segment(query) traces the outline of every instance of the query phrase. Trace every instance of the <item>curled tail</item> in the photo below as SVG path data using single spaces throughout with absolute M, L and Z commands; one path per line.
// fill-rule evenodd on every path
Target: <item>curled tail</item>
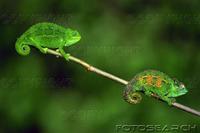
M 29 54 L 30 52 L 30 46 L 26 43 L 24 42 L 24 38 L 22 35 L 21 37 L 17 39 L 15 46 L 15 48 L 18 53 L 19 54 L 24 56 Z
M 132 79 L 127 85 L 125 88 L 123 95 L 124 100 L 129 103 L 132 104 L 137 104 L 141 102 L 142 98 L 142 96 L 136 91 L 134 87 L 135 79 Z

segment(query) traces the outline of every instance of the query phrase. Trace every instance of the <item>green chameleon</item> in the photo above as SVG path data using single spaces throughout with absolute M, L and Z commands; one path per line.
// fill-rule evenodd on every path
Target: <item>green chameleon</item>
M 69 58 L 69 54 L 65 53 L 64 49 L 62 49 L 66 46 L 69 46 L 74 44 L 80 40 L 81 38 L 80 34 L 75 30 L 68 28 L 67 29 L 61 26 L 57 25 L 53 23 L 43 22 L 44 23 L 39 23 L 32 26 L 24 33 L 17 39 L 15 46 L 17 52 L 21 55 L 27 55 L 30 53 L 30 49 L 29 45 L 33 46 L 37 48 L 43 53 L 47 53 L 48 48 L 50 48 L 57 49 L 66 60 L 70 59 Z
M 135 104 L 140 102 L 141 100 L 142 99 L 140 94 L 136 92 L 143 92 L 148 96 L 155 95 L 164 101 L 165 101 L 170 105 L 172 105 L 173 102 L 175 102 L 175 97 L 177 97 L 185 94 L 188 92 L 183 83 L 180 82 L 175 79 L 170 78 L 169 76 L 162 72 L 154 70 L 146 70 L 136 75 L 128 84 L 125 89 L 123 94 L 124 98 L 128 103 Z

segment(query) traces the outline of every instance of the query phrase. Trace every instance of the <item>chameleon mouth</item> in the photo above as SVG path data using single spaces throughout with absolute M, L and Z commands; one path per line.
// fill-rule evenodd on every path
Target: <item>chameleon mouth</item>
M 186 89 L 184 89 L 179 95 L 179 96 L 184 95 L 189 91 Z
M 71 38 L 71 39 L 67 41 L 67 46 L 73 45 L 73 44 L 78 42 L 81 38 L 82 37 L 75 37 Z
M 186 88 L 184 91 L 184 94 L 188 92 L 188 90 Z

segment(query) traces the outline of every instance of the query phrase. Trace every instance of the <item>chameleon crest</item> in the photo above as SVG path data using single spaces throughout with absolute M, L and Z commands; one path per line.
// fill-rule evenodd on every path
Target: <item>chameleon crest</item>
M 154 70 L 147 70 L 138 74 L 130 81 L 125 89 L 124 94 L 124 99 L 128 102 L 134 104 L 139 103 L 141 99 L 141 97 L 138 93 L 137 95 L 136 92 L 143 92 L 148 96 L 155 95 L 157 96 L 164 101 L 166 101 L 170 106 L 174 101 L 175 103 L 175 97 L 177 97 L 185 94 L 188 92 L 183 83 L 182 83 L 175 79 L 170 78 L 170 77 L 162 72 Z
M 28 46 L 33 46 L 37 48 L 43 53 L 47 53 L 48 48 L 50 48 L 57 49 L 63 56 L 66 60 L 68 60 L 69 54 L 66 54 L 63 48 L 74 44 L 80 40 L 81 38 L 80 33 L 79 35 L 78 31 L 70 29 L 71 28 L 65 28 L 56 24 L 52 23 L 44 22 L 43 23 L 39 23 L 32 26 L 24 33 L 17 39 L 15 46 L 17 52 L 21 55 L 28 55 L 30 52 L 30 47 Z

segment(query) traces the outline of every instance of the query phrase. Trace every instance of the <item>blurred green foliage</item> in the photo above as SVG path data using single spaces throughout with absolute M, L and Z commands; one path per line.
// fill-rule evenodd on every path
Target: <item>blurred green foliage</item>
M 97 1 L 89 0 L 82 1 L 78 0 L 62 0 L 58 1 L 52 0 L 24 0 L 10 1 L 6 1 L 0 1 L 0 39 L 0 64 L 1 68 L 0 81 L 0 132 L 5 133 L 74 133 L 80 132 L 85 133 L 89 133 L 116 132 L 116 125 L 125 124 L 159 124 L 163 125 L 186 124 L 197 125 L 196 130 L 192 130 L 194 133 L 199 131 L 199 118 L 171 107 L 154 99 L 144 96 L 142 103 L 135 105 L 129 105 L 122 100 L 122 91 L 124 86 L 94 74 L 86 71 L 77 64 L 70 62 L 66 62 L 51 55 L 44 55 L 34 48 L 31 49 L 31 54 L 26 57 L 22 57 L 17 54 L 14 48 L 15 41 L 23 32 L 33 24 L 44 21 L 54 22 L 58 24 L 76 29 L 82 34 L 82 40 L 78 44 L 67 49 L 71 54 L 84 60 L 99 68 L 114 74 L 124 79 L 129 80 L 138 72 L 151 68 L 160 70 L 184 82 L 189 90 L 189 93 L 177 99 L 181 103 L 200 110 L 199 98 L 200 88 L 200 54 L 199 50 L 200 32 L 200 14 L 199 1 L 181 1 L 165 2 L 150 0 L 118 0 L 114 1 L 110 0 Z

